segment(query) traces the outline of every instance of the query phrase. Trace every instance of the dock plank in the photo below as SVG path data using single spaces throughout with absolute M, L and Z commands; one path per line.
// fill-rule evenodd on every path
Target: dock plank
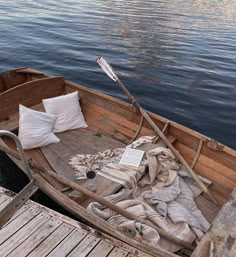
M 50 216 L 41 213 L 35 217 L 20 230 L 18 231 L 13 235 L 6 241 L 0 246 L 0 256 L 3 257 L 7 256 L 9 254 L 16 248 L 24 241 L 33 233 L 39 229 L 49 218 L 50 220 Z
M 91 257 L 100 257 L 98 256 L 102 257 L 106 256 L 111 252 L 114 247 L 113 245 L 103 240 L 101 240 L 95 247 L 91 252 L 91 253 L 86 256 Z
M 68 255 L 79 243 L 87 234 L 85 231 L 81 230 L 75 229 L 72 233 L 63 240 L 48 256 L 49 257 L 63 257 Z
M 6 224 L 3 225 L 3 227 L 10 223 L 12 221 L 20 215 L 30 207 L 27 205 L 25 205 L 15 213 Z M 2 199 L 3 201 L 1 202 L 0 203 L 0 210 L 2 210 L 7 204 L 11 202 L 12 199 L 10 197 L 6 196 L 5 197 L 4 201 L 3 198 Z
M 13 251 L 8 255 L 8 257 L 12 257 L 19 256 L 23 257 L 24 256 L 28 256 L 28 254 L 34 250 L 42 242 L 54 231 L 62 224 L 62 221 L 52 218 L 47 221 L 47 222 L 43 224 L 43 226 L 33 233 L 21 244 Z
M 55 231 L 32 251 L 28 256 L 29 257 L 36 257 L 40 256 L 41 257 L 48 256 L 49 253 L 58 245 L 73 231 L 74 227 L 65 223 L 62 223 Z
M 19 216 L 28 209 L 31 208 L 27 205 L 25 205 L 15 213 L 6 224 L 5 223 L 3 227 L 6 226 Z
M 8 199 L 10 198 L 5 195 L 1 194 L 0 197 L 0 210 L 1 208 L 1 204 Z
M 90 234 L 86 236 L 74 249 L 68 256 L 69 257 L 83 257 L 87 256 L 88 253 L 99 243 L 100 239 Z
M 126 257 L 128 254 L 128 252 L 123 250 L 124 249 L 122 249 L 115 247 L 110 253 L 107 257 Z
M 84 256 L 90 257 L 101 256 L 114 257 L 127 256 L 131 253 L 136 257 L 151 256 L 110 236 L 102 233 L 82 223 L 34 202 L 29 200 L 25 204 L 0 231 L 0 257 L 11 257 L 18 256 L 22 257 L 26 256 L 30 257 L 34 257 L 38 256 L 43 257 L 64 257 L 68 256 L 73 257 L 78 256 L 83 257 Z M 9 190 L 0 187 L 0 199 L 2 199 L 3 206 L 12 199 L 13 194 L 9 194 Z
M 38 210 L 33 208 L 30 208 L 24 212 L 11 222 L 6 225 L 1 229 L 0 244 L 0 245 L 14 234 L 23 227 L 29 222 L 37 215 L 39 214 L 39 212 Z

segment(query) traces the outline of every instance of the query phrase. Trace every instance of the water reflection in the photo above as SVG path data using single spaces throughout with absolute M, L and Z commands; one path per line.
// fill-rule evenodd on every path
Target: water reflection
M 2 0 L 0 4 L 0 33 L 5 36 L 0 37 L 1 70 L 10 69 L 18 66 L 30 66 L 54 74 L 63 75 L 67 78 L 125 100 L 126 98 L 121 92 L 103 73 L 95 62 L 96 56 L 102 55 L 108 59 L 112 64 L 124 83 L 139 100 L 145 108 L 197 130 L 226 144 L 236 148 L 236 142 L 231 139 L 236 137 L 236 116 L 235 112 L 236 98 L 236 50 L 235 46 L 236 38 L 236 0 L 194 0 L 190 1 L 182 0 L 143 1 L 111 0 L 78 1 L 70 0 L 44 0 L 32 1 L 12 0 L 11 2 Z

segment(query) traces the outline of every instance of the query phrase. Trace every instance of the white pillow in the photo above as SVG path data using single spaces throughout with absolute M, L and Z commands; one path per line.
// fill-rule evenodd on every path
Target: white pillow
M 56 116 L 55 115 L 51 115 L 44 112 L 41 112 L 33 110 L 23 106 L 24 105 L 19 105 L 19 112 L 20 116 L 19 121 L 19 132 L 18 136 L 21 142 L 23 149 L 30 149 L 45 146 L 50 144 L 59 142 L 60 140 L 52 131 L 53 126 L 56 120 Z
M 43 104 L 45 109 L 47 113 L 52 114 L 57 116 L 57 119 L 55 123 L 53 128 L 53 132 L 61 132 L 74 129 L 87 127 L 87 125 L 84 119 L 79 102 L 78 92 L 73 92 L 73 93 L 48 99 L 43 99 Z

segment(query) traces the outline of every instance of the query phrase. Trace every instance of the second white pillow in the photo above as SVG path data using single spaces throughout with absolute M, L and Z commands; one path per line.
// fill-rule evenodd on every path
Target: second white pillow
M 47 113 L 52 114 L 57 116 L 56 122 L 55 123 L 53 127 L 53 132 L 56 133 L 79 128 L 83 128 L 87 127 L 87 125 L 84 119 L 79 102 L 78 92 L 74 92 L 69 94 L 52 98 L 47 99 L 43 99 L 43 104 L 45 109 Z
M 56 116 L 48 114 L 44 112 L 41 112 L 33 110 L 22 105 L 19 105 L 19 116 L 20 114 L 19 123 L 19 131 L 18 136 L 21 142 L 23 149 L 29 149 L 41 147 L 46 146 L 52 143 L 56 143 L 60 141 L 61 140 L 52 133 L 52 129 L 54 124 L 56 120 Z

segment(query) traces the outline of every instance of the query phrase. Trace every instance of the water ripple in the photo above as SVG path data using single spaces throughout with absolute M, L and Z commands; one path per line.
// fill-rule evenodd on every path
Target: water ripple
M 117 97 L 121 99 L 126 99 L 119 89 L 104 75 L 95 62 L 96 56 L 102 55 L 110 61 L 122 80 L 145 108 L 195 129 L 228 145 L 236 148 L 236 116 L 235 112 L 236 102 L 236 0 L 197 0 L 193 1 L 179 0 L 150 0 L 147 5 L 146 1 L 108 0 L 81 1 L 67 0 L 23 0 L 0 0 L 0 47 L 1 59 L 0 66 L 2 71 L 16 67 L 28 66 L 57 75 L 64 75 L 66 78 Z

